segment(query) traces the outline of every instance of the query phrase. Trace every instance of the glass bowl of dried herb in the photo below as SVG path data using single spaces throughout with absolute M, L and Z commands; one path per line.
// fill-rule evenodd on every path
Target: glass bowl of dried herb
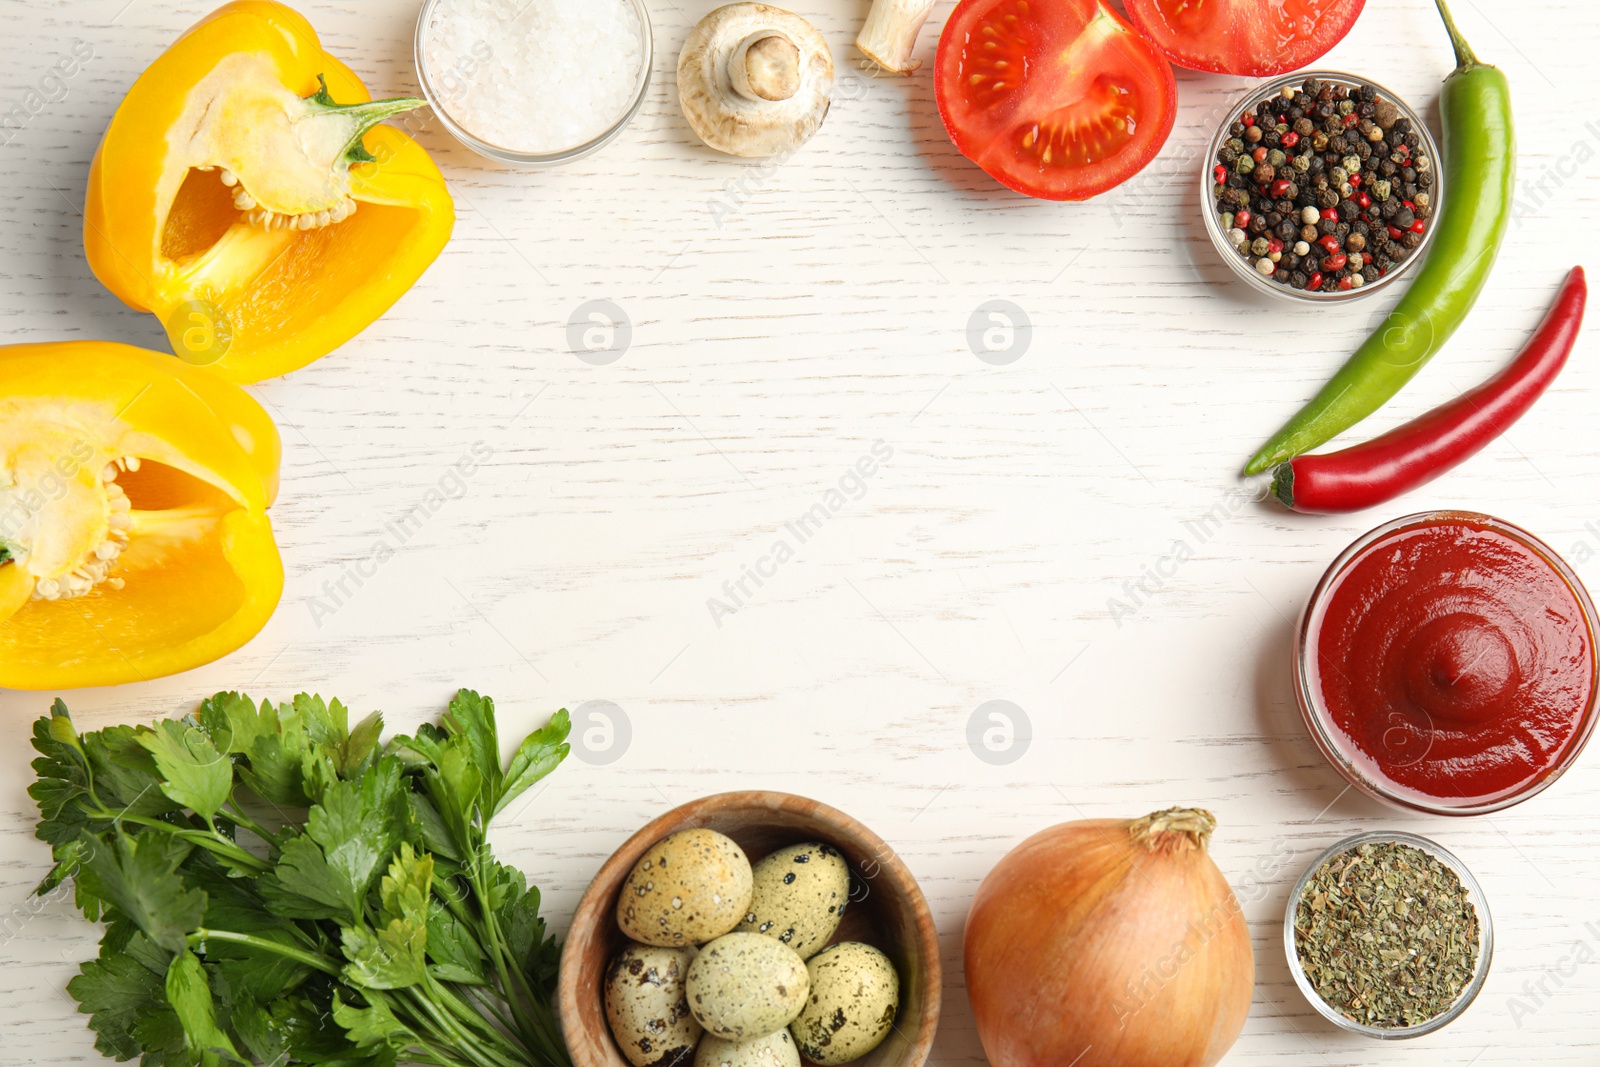
M 1284 930 L 1285 949 L 1293 979 L 1318 1013 L 1343 1030 L 1383 1040 L 1413 1038 L 1437 1031 L 1459 1017 L 1471 1004 L 1487 979 L 1493 952 L 1493 925 L 1486 898 L 1476 878 L 1452 853 L 1426 838 L 1401 832 L 1370 832 L 1339 841 L 1316 858 L 1295 885 L 1287 907 Z

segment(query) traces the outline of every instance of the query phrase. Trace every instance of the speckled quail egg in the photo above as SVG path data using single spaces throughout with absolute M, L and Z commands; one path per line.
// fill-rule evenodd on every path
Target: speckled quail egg
M 805 960 L 822 949 L 834 934 L 844 914 L 850 891 L 850 871 L 842 854 L 830 844 L 811 842 L 778 850 L 761 860 L 753 869 L 753 899 L 739 930 L 766 934 L 790 946 Z
M 806 963 L 791 949 L 772 938 L 759 934 L 734 932 L 705 945 L 688 969 L 686 987 L 690 1010 L 709 1034 L 740 1041 L 771 1034 L 795 1019 L 805 1002 L 809 984 Z
M 605 1011 L 613 1036 L 627 1059 L 636 1067 L 687 1067 L 703 1030 L 688 1008 L 685 981 L 687 971 L 698 950 L 692 948 L 667 948 L 633 943 L 624 948 L 609 967 L 605 982 Z
M 732 931 L 748 912 L 752 894 L 752 870 L 746 855 L 732 839 L 710 829 L 691 829 L 672 834 L 653 845 L 634 866 L 620 892 L 617 909 L 617 923 L 629 938 L 645 944 L 669 947 L 702 944 Z
M 832 946 L 813 957 L 807 964 L 811 992 L 801 1013 L 789 1027 L 802 1055 L 823 1067 L 851 1062 L 874 1050 L 887 1036 L 893 1027 L 899 1004 L 899 977 L 891 961 L 878 949 L 861 943 L 847 942 Z
M 708 1035 L 701 1041 L 695 1056 L 694 1067 L 800 1067 L 800 1056 L 788 1031 L 781 1029 L 771 1034 L 740 1042 L 731 1041 Z

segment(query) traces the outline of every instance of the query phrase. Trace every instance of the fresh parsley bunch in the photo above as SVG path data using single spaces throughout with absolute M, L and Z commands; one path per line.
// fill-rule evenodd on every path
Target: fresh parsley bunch
M 503 767 L 492 700 L 462 689 L 439 725 L 380 744 L 381 718 L 375 714 L 350 727 L 345 706 L 305 694 L 278 706 L 226 692 L 203 702 L 195 714 L 149 727 L 116 726 L 79 736 L 62 702 L 34 725 L 38 837 L 52 844 L 56 865 L 35 892 L 44 895 L 72 876 L 79 908 L 106 926 L 100 952 L 67 987 L 91 1021 L 99 1051 L 120 1061 L 142 1056 L 142 1067 L 210 1067 L 233 1063 L 383 1067 L 402 1062 L 458 1067 L 566 1067 L 569 1063 L 553 1016 L 552 991 L 559 951 L 538 913 L 539 891 L 492 856 L 485 834 L 492 819 L 568 755 L 569 717 L 564 710 L 526 739 Z

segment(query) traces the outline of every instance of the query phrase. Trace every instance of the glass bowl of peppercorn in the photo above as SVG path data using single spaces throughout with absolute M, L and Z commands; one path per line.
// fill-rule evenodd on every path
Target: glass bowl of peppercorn
M 1468 1009 L 1486 982 L 1494 950 L 1493 924 L 1485 893 L 1473 874 L 1458 858 L 1434 841 L 1409 833 L 1391 831 L 1356 834 L 1333 845 L 1315 858 L 1291 891 L 1284 922 L 1284 944 L 1293 981 L 1320 1015 L 1345 1031 L 1382 1040 L 1415 1038 L 1444 1028 Z
M 1206 229 L 1223 260 L 1252 288 L 1284 299 L 1337 303 L 1369 294 L 1392 283 L 1425 254 L 1445 189 L 1436 142 L 1422 119 L 1399 97 L 1373 81 L 1338 72 L 1318 71 L 1267 81 L 1239 98 L 1214 137 L 1201 181 Z

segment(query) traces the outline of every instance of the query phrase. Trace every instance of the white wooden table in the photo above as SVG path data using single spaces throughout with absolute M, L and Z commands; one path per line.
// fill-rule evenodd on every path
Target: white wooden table
M 290 575 L 282 607 L 257 641 L 221 662 L 177 679 L 66 696 L 85 728 L 178 714 L 219 688 L 279 698 L 312 689 L 411 726 L 465 685 L 497 696 L 509 735 L 562 707 L 585 710 L 579 750 L 496 840 L 541 888 L 559 930 L 598 863 L 636 827 L 675 803 L 733 787 L 776 787 L 821 798 L 865 820 L 905 855 L 936 910 L 948 976 L 938 1067 L 982 1061 L 960 977 L 960 930 L 972 890 L 1004 850 L 1051 822 L 1199 803 L 1219 815 L 1214 854 L 1246 900 L 1261 978 L 1249 1024 L 1227 1065 L 1594 1064 L 1600 1056 L 1599 758 L 1593 754 L 1546 795 L 1504 814 L 1461 822 L 1400 816 L 1350 794 L 1305 737 L 1288 685 L 1290 623 L 1325 564 L 1356 535 L 1390 516 L 1441 505 L 1487 510 L 1543 534 L 1596 583 L 1600 556 L 1600 351 L 1588 340 L 1536 414 L 1460 472 L 1374 514 L 1307 520 L 1235 495 L 1237 466 L 1325 377 L 1393 302 L 1291 312 L 1252 300 L 1217 259 L 1201 227 L 1195 170 L 1216 116 L 1246 81 L 1181 73 L 1179 123 L 1161 158 L 1127 187 L 1084 206 L 1030 201 L 1003 190 L 953 151 L 936 117 L 930 77 L 875 81 L 858 74 L 851 42 L 867 0 L 813 0 L 801 6 L 833 42 L 842 94 L 816 140 L 777 170 L 727 159 L 691 143 L 672 79 L 679 43 L 714 0 L 650 0 L 658 40 L 652 92 L 635 125 L 601 155 L 546 174 L 494 170 L 432 127 L 422 137 L 455 188 L 460 218 L 452 244 L 412 293 L 359 339 L 311 368 L 253 389 L 282 426 L 285 491 L 272 513 Z M 84 265 L 78 209 L 99 134 L 135 75 L 210 6 L 194 0 L 0 0 L 0 113 L 21 102 L 78 39 L 95 54 L 0 146 L 0 300 L 7 342 L 101 337 L 165 349 L 159 325 L 109 296 Z M 1499 939 L 1490 983 L 1468 1015 L 1442 1033 L 1399 1047 L 1343 1036 L 1316 1017 L 1288 979 L 1280 933 L 1288 887 L 1318 849 L 1361 828 L 1419 830 L 1459 853 L 1490 893 Z M 1600 266 L 1600 123 L 1588 125 L 1599 28 L 1588 0 L 1456 0 L 1458 19 L 1481 55 L 1509 71 L 1521 130 L 1522 205 L 1488 292 L 1456 342 L 1370 428 L 1390 426 L 1486 377 L 1522 343 L 1572 262 Z M 49 855 L 34 838 L 26 732 L 49 695 L 4 693 L 0 764 L 0 1063 L 101 1063 L 63 987 L 98 935 L 65 901 L 28 902 Z M 1429 111 L 1452 57 L 1429 0 L 1377 0 L 1325 65 L 1370 74 Z M 305 1 L 326 44 L 386 96 L 411 91 L 414 0 Z M 969 343 L 969 320 L 994 299 L 1020 306 L 1033 326 L 1007 356 L 980 360 Z M 625 351 L 595 356 L 568 322 L 589 301 L 611 301 L 632 324 Z M 1008 753 L 968 746 L 978 708 L 1006 700 L 1027 718 Z M 386 527 L 437 488 L 446 498 L 402 547 Z M 786 526 L 842 486 L 840 507 L 804 544 Z M 491 455 L 472 478 L 453 481 L 449 468 L 474 447 Z M 942 2 L 918 49 L 930 60 Z M 875 473 L 851 479 L 877 447 Z

